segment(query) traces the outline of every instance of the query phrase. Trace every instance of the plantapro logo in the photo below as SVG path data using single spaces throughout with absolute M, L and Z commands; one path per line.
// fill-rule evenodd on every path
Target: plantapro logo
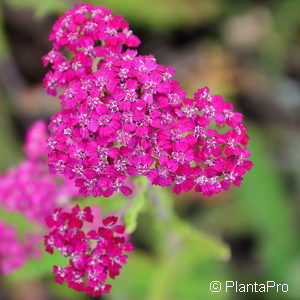
M 226 292 L 226 293 L 230 291 L 232 292 L 241 293 L 267 293 L 271 291 L 278 293 L 287 293 L 289 289 L 288 284 L 284 283 L 277 283 L 274 281 L 268 281 L 261 283 L 254 282 L 250 283 L 241 283 L 237 281 L 225 281 L 224 285 L 219 281 L 211 281 L 210 284 L 210 291 L 215 293 L 216 292 L 221 292 L 222 290 Z

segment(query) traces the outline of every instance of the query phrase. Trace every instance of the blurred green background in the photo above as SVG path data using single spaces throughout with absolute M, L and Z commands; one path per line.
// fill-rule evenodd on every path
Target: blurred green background
M 299 235 L 300 201 L 300 7 L 300 0 L 163 0 L 98 0 L 85 2 L 111 7 L 115 14 L 123 14 L 142 41 L 140 52 L 144 54 L 154 54 L 160 63 L 177 68 L 176 76 L 190 95 L 199 87 L 209 86 L 213 92 L 224 95 L 226 100 L 235 104 L 236 109 L 244 113 L 251 140 L 250 148 L 253 152 L 254 169 L 245 178 L 242 186 L 212 198 L 204 198 L 195 193 L 183 194 L 172 200 L 167 192 L 160 207 L 147 205 L 138 218 L 138 227 L 132 238 L 137 250 L 130 258 L 120 277 L 115 280 L 111 294 L 101 298 L 109 300 L 187 300 L 300 299 L 300 239 Z M 1 0 L 0 6 L 0 172 L 21 161 L 22 157 L 21 147 L 26 129 L 34 120 L 42 118 L 47 119 L 58 109 L 58 102 L 46 96 L 40 82 L 45 71 L 41 65 L 41 56 L 51 48 L 47 40 L 50 29 L 57 16 L 77 2 L 69 0 Z M 65 287 L 54 284 L 49 266 L 54 261 L 45 256 L 41 262 L 31 263 L 24 270 L 6 278 L 0 278 L 0 300 L 89 299 Z M 289 284 L 288 293 L 211 293 L 208 284 L 213 281 L 237 280 L 242 283 L 274 281 Z

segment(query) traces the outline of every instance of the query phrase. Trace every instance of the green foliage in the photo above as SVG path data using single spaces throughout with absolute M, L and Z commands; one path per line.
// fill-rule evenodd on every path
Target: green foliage
M 212 259 L 201 260 L 196 248 L 191 248 L 188 246 L 178 253 L 170 252 L 169 255 L 157 263 L 157 267 L 153 275 L 153 279 L 150 284 L 150 290 L 146 300 L 175 300 L 214 299 L 215 295 L 210 292 L 209 285 L 211 281 L 216 280 L 224 281 L 228 278 L 224 269 L 224 265 Z M 222 293 L 217 295 L 219 300 L 230 299 L 230 293 Z
M 129 207 L 125 213 L 124 217 L 126 229 L 127 232 L 130 233 L 134 232 L 137 226 L 137 222 L 138 216 L 142 209 L 143 209 L 146 202 L 146 193 L 148 185 L 148 181 L 146 177 L 138 177 L 136 181 L 136 195 L 132 195 L 133 198 L 132 202 L 134 203 L 129 203 Z
M 199 247 L 192 246 L 188 243 L 183 249 L 171 251 L 165 256 L 154 257 L 138 251 L 130 254 L 128 263 L 121 272 L 121 276 L 114 280 L 113 288 L 111 293 L 108 297 L 109 299 L 128 300 L 183 300 L 206 299 L 213 299 L 213 295 L 209 289 L 209 285 L 210 281 L 215 280 L 223 281 L 228 279 L 224 265 L 214 259 L 202 259 L 198 252 Z M 229 299 L 231 293 L 225 294 L 219 294 L 218 299 Z
M 153 278 L 155 271 L 157 267 L 156 263 L 153 263 L 153 258 L 149 257 L 143 253 L 136 251 L 129 255 L 129 259 L 128 264 L 124 266 L 119 277 L 114 280 L 114 284 L 111 292 L 108 296 L 107 299 L 130 300 L 144 300 L 149 290 L 151 281 Z
M 154 204 L 158 218 L 159 222 L 163 223 L 166 230 L 165 234 L 177 237 L 177 241 L 179 248 L 183 246 L 196 247 L 199 257 L 203 259 L 209 258 L 215 258 L 225 260 L 229 260 L 230 254 L 228 247 L 220 241 L 208 235 L 197 230 L 184 220 L 179 218 L 175 213 L 173 207 L 173 200 L 171 195 L 165 188 L 155 187 L 154 191 L 156 194 L 156 202 Z M 170 248 L 166 245 L 167 250 L 165 254 L 168 255 L 169 250 L 174 250 L 174 238 L 172 242 L 165 239 L 165 243 L 169 244 Z
M 144 0 L 129 0 L 125 1 L 121 0 L 92 0 L 91 3 L 98 5 L 105 5 L 114 10 L 115 13 L 122 14 L 130 21 L 161 31 L 167 30 L 182 25 L 187 26 L 195 24 L 204 23 L 214 18 L 219 14 L 221 6 L 220 5 L 220 0 L 203 1 L 193 0 L 188 1 L 182 0 L 164 0 L 166 1 L 154 0 L 150 1 Z
M 152 203 L 156 211 L 156 216 L 154 216 L 154 222 L 161 223 L 156 225 L 156 229 L 159 229 L 160 233 L 157 240 L 160 244 L 157 248 L 159 251 L 159 258 L 156 264 L 157 268 L 152 281 L 151 288 L 148 295 L 147 300 L 183 299 L 188 300 L 197 299 L 201 297 L 208 299 L 211 295 L 209 288 L 209 282 L 222 277 L 221 273 L 215 271 L 222 268 L 219 260 L 228 260 L 229 256 L 229 249 L 222 242 L 195 229 L 188 223 L 177 216 L 173 209 L 173 199 L 169 192 L 163 188 L 154 188 L 154 198 Z M 211 267 L 209 272 L 212 277 L 208 277 L 206 272 L 202 272 L 207 266 Z M 219 299 L 225 299 L 229 295 L 224 295 Z
M 157 0 L 150 1 L 144 0 L 129 0 L 125 1 L 119 0 L 92 0 L 84 2 L 96 5 L 104 5 L 114 10 L 115 13 L 122 14 L 130 21 L 145 26 L 149 26 L 153 29 L 161 31 L 177 27 L 183 24 L 187 26 L 195 24 L 204 23 L 216 17 L 220 12 L 220 0 L 203 1 L 191 0 L 187 2 L 184 0 L 167 0 L 163 1 Z M 18 8 L 28 8 L 33 9 L 36 15 L 40 17 L 50 14 L 56 13 L 60 14 L 74 5 L 77 1 L 57 0 L 29 0 L 25 1 L 19 0 L 5 0 L 11 5 L 13 5 Z
M 50 253 L 43 252 L 43 256 L 38 260 L 32 260 L 34 259 L 29 260 L 25 266 L 8 276 L 8 279 L 13 280 L 21 280 L 34 278 L 38 279 L 49 275 L 52 273 L 52 269 L 53 265 L 63 266 L 67 264 L 68 259 L 65 258 L 56 251 L 53 255 L 48 254 Z
M 5 210 L 0 206 L 0 220 L 4 222 L 4 223 L 12 226 L 16 228 L 17 230 L 18 236 L 23 239 L 24 234 L 29 231 L 29 232 L 33 232 L 35 230 L 36 226 L 34 222 L 29 221 L 21 214 L 13 211 L 9 212 Z M 6 200 L 9 201 L 9 199 Z
M 237 197 L 240 204 L 243 215 L 251 221 L 253 228 L 257 233 L 259 238 L 258 254 L 262 263 L 266 269 L 267 277 L 279 281 L 286 282 L 292 265 L 299 247 L 296 243 L 296 234 L 294 230 L 293 215 L 289 205 L 289 197 L 285 190 L 281 181 L 279 175 L 269 154 L 270 152 L 265 142 L 265 137 L 257 130 L 254 129 L 249 133 L 251 137 L 250 148 L 253 152 L 252 160 L 254 161 L 254 168 L 246 177 L 241 187 L 237 189 Z
M 151 187 L 149 191 L 149 199 L 150 203 L 147 215 L 151 210 L 151 220 L 144 215 L 141 220 L 146 222 L 147 226 L 147 240 L 150 239 L 153 247 L 156 249 L 155 254 L 144 253 L 136 251 L 130 255 L 128 263 L 122 272 L 122 276 L 115 280 L 112 292 L 109 296 L 109 299 L 127 300 L 179 300 L 212 299 L 212 295 L 209 289 L 209 282 L 213 280 L 225 280 L 225 272 L 223 263 L 219 260 L 227 260 L 229 257 L 229 251 L 226 245 L 214 238 L 202 233 L 195 229 L 185 221 L 177 217 L 173 210 L 172 197 L 165 188 Z M 223 294 L 218 298 L 223 299 L 229 299 L 230 294 Z
M 59 0 L 42 0 L 44 1 L 36 0 L 28 0 L 24 1 L 20 0 L 3 0 L 8 2 L 8 4 L 20 9 L 33 9 L 34 12 L 37 17 L 43 17 L 43 16 L 55 13 L 59 14 L 68 9 L 70 5 L 71 4 L 67 1 Z
M 109 198 L 103 197 L 99 197 L 95 198 L 91 196 L 87 198 L 80 198 L 74 202 L 77 204 L 81 207 L 92 206 L 99 206 L 100 208 L 102 217 L 105 217 L 120 210 L 121 209 L 125 206 L 128 199 L 122 195 L 120 194 L 114 194 L 113 196 Z

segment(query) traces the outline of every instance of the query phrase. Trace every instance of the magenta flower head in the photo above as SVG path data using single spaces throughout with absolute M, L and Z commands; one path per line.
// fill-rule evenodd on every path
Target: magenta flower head
M 38 223 L 44 226 L 44 218 L 51 213 L 58 206 L 63 206 L 71 202 L 71 200 L 78 196 L 74 183 L 60 176 L 50 174 L 48 169 L 45 152 L 46 148 L 46 141 L 48 137 L 46 123 L 43 121 L 36 121 L 29 129 L 27 133 L 24 148 L 27 158 L 17 166 L 10 169 L 5 173 L 0 176 L 0 204 L 5 210 L 18 212 L 30 220 Z
M 63 267 L 53 266 L 53 272 L 55 275 L 55 281 L 60 284 L 67 283 L 69 287 L 77 291 L 82 291 L 86 294 L 95 296 L 99 296 L 110 291 L 111 285 L 106 283 L 108 278 L 114 278 L 118 276 L 123 265 L 126 264 L 127 256 L 125 253 L 133 250 L 133 245 L 126 240 L 125 228 L 118 223 L 118 217 L 112 216 L 103 219 L 100 226 L 95 230 L 87 230 L 86 225 L 93 222 L 93 214 L 90 206 L 82 209 L 77 205 L 70 211 L 60 209 L 56 209 L 52 216 L 47 217 L 46 221 L 49 228 L 49 233 L 45 238 L 46 251 L 52 254 L 56 248 L 61 255 L 69 259 L 68 265 Z
M 253 163 L 248 160 L 251 153 L 247 148 L 248 138 L 241 114 L 233 111 L 233 106 L 223 100 L 221 96 L 211 94 L 208 88 L 199 89 L 191 100 L 173 77 L 175 70 L 158 64 L 153 55 L 141 56 L 134 50 L 122 47 L 138 47 L 139 41 L 128 28 L 128 24 L 119 16 L 112 16 L 110 11 L 102 7 L 95 7 L 83 4 L 75 7 L 60 18 L 54 26 L 50 39 L 53 43 L 53 49 L 44 59 L 45 64 L 50 64 L 51 68 L 44 81 L 48 93 L 60 97 L 62 109 L 52 117 L 49 128 L 51 133 L 48 142 L 48 154 L 50 171 L 55 174 L 60 174 L 75 181 L 80 193 L 85 196 L 109 196 L 118 191 L 127 196 L 132 192 L 128 179 L 133 176 L 146 176 L 153 185 L 170 186 L 175 193 L 194 189 L 204 195 L 209 196 L 228 189 L 232 185 L 239 185 L 245 173 L 251 169 Z
M 39 240 L 32 236 L 27 236 L 25 241 L 21 241 L 17 235 L 16 228 L 10 225 L 6 224 L 0 220 L 0 271 L 0 275 L 7 275 L 23 266 L 27 261 L 29 257 L 34 255 L 35 251 L 36 244 Z

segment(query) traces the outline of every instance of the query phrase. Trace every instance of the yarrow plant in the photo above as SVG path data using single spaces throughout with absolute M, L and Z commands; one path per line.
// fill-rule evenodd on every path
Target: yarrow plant
M 43 83 L 48 94 L 60 99 L 61 109 L 52 116 L 49 127 L 51 135 L 47 136 L 45 122 L 37 122 L 29 131 L 24 149 L 27 156 L 26 160 L 0 177 L 0 204 L 6 209 L 20 212 L 27 218 L 41 225 L 47 233 L 44 238 L 45 250 L 52 255 L 56 251 L 66 258 L 66 266 L 53 265 L 54 280 L 60 284 L 66 283 L 71 288 L 89 295 L 99 296 L 111 290 L 110 280 L 118 276 L 127 259 L 127 253 L 133 250 L 129 235 L 135 226 L 129 226 L 128 221 L 142 206 L 145 196 L 144 191 L 151 193 L 144 184 L 170 188 L 176 194 L 193 190 L 205 196 L 210 196 L 229 189 L 232 185 L 239 186 L 246 172 L 251 169 L 250 152 L 247 147 L 248 137 L 242 114 L 234 111 L 232 104 L 225 102 L 222 96 L 211 94 L 209 88 L 205 87 L 197 90 L 193 97 L 188 97 L 178 82 L 173 77 L 175 69 L 157 63 L 154 55 L 139 55 L 136 49 L 140 44 L 140 40 L 131 30 L 122 16 L 113 16 L 111 11 L 102 6 L 80 4 L 69 10 L 56 21 L 50 34 L 53 49 L 43 57 L 43 65 L 49 68 Z M 13 246 L 8 254 L 0 247 L 0 271 L 6 273 L 20 266 L 26 261 L 27 249 L 20 246 L 13 228 L 0 222 L 0 239 Z M 92 207 L 81 208 L 77 204 L 72 208 L 72 201 L 80 195 L 92 199 L 98 197 L 113 197 L 118 191 L 129 199 L 122 209 L 100 217 Z M 14 261 L 9 258 L 18 255 L 19 259 Z M 153 204 L 159 197 L 152 197 Z
M 251 153 L 247 148 L 248 136 L 242 121 L 243 115 L 233 111 L 232 104 L 225 102 L 221 96 L 211 94 L 208 88 L 199 89 L 192 98 L 188 98 L 178 82 L 172 78 L 176 69 L 158 64 L 153 55 L 139 55 L 137 51 L 140 41 L 130 30 L 127 22 L 120 16 L 113 16 L 111 11 L 102 6 L 94 6 L 87 4 L 80 4 L 63 14 L 54 25 L 50 35 L 53 48 L 43 59 L 44 66 L 51 66 L 43 81 L 48 94 L 60 98 L 61 110 L 52 117 L 49 125 L 50 135 L 47 148 L 49 169 L 54 174 L 58 174 L 75 181 L 81 195 L 110 197 L 117 191 L 128 197 L 134 190 L 133 178 L 140 176 L 147 178 L 151 184 L 165 187 L 170 186 L 175 194 L 194 190 L 208 196 L 228 189 L 232 185 L 240 185 L 243 175 L 252 168 L 252 163 L 248 159 Z M 103 220 L 98 230 L 88 231 L 81 230 L 86 222 L 92 222 L 92 214 L 89 207 L 82 210 L 77 206 L 69 213 L 58 208 L 47 221 L 50 232 L 45 238 L 46 250 L 52 254 L 54 247 L 64 256 L 69 258 L 69 264 L 65 267 L 53 266 L 57 283 L 67 282 L 69 287 L 96 296 L 110 291 L 110 285 L 106 284 L 107 277 L 113 278 L 118 275 L 122 265 L 126 263 L 127 256 L 122 253 L 133 250 L 131 244 L 125 243 L 125 228 L 121 225 L 116 225 L 119 219 L 113 216 Z
M 171 186 L 175 194 L 193 189 L 205 195 L 212 195 L 228 189 L 231 184 L 239 185 L 244 174 L 251 169 L 252 163 L 246 159 L 251 155 L 247 148 L 248 138 L 241 114 L 233 111 L 233 106 L 225 101 L 218 95 L 211 95 L 208 88 L 199 89 L 192 99 L 188 98 L 178 82 L 172 78 L 175 70 L 157 63 L 153 55 L 141 56 L 134 50 L 124 48 L 139 46 L 139 41 L 128 28 L 128 24 L 119 16 L 112 16 L 109 9 L 82 4 L 67 12 L 55 23 L 49 39 L 53 42 L 53 48 L 43 59 L 45 65 L 50 64 L 51 68 L 44 79 L 44 85 L 50 95 L 59 95 L 62 109 L 51 118 L 50 127 L 51 135 L 48 141 L 49 166 L 52 173 L 61 174 L 68 178 L 74 178 L 81 194 L 85 196 L 110 196 L 115 192 L 121 192 L 127 196 L 133 192 L 128 183 L 131 176 L 146 176 L 152 184 L 162 186 Z

